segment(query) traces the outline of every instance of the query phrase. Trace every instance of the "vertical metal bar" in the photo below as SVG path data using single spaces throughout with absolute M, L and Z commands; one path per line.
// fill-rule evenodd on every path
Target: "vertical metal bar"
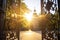
M 43 7 L 43 0 L 41 0 L 41 13 L 42 15 Z

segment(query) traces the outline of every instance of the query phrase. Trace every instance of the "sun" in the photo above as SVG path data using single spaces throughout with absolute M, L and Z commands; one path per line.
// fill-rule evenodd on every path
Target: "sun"
M 32 19 L 32 14 L 27 14 L 27 12 L 24 16 L 27 21 L 31 21 Z

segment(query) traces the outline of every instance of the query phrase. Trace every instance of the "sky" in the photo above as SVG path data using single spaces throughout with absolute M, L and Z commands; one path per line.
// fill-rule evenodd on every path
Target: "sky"
M 41 5 L 40 7 L 41 3 L 40 5 L 40 0 L 24 0 L 24 1 L 28 8 L 32 11 L 34 11 L 35 8 L 37 10 L 35 11 L 39 14 L 41 10 Z
M 41 13 L 41 0 L 24 0 L 25 3 L 29 9 L 30 9 L 33 13 L 34 9 L 36 9 L 37 14 Z M 51 10 L 49 11 L 53 14 L 56 12 Z M 56 0 L 56 1 L 57 1 L 58 0 Z

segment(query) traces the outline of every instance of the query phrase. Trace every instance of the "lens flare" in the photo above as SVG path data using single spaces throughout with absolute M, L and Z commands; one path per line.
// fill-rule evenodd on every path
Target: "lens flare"
M 32 19 L 32 14 L 25 14 L 24 16 L 27 21 L 31 21 Z

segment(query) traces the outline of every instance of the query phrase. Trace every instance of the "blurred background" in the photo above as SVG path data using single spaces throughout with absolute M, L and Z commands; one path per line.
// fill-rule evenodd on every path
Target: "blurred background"
M 59 16 L 60 10 L 60 4 L 59 6 L 60 2 L 59 0 L 0 0 L 0 39 L 3 40 L 14 40 L 12 39 L 16 40 L 20 40 L 18 39 L 23 40 L 19 38 L 20 32 L 22 36 L 23 34 L 24 33 L 26 32 L 24 31 L 29 31 L 30 30 L 35 32 L 37 33 L 35 33 L 33 34 L 40 33 L 39 36 L 41 33 L 42 37 L 41 35 L 42 40 L 46 40 L 44 39 L 49 40 L 58 40 L 58 37 L 60 37 L 60 14 Z M 56 35 L 54 36 L 49 36 L 51 35 Z M 40 31 L 38 32 L 35 31 Z M 22 32 L 23 30 L 24 32 Z

